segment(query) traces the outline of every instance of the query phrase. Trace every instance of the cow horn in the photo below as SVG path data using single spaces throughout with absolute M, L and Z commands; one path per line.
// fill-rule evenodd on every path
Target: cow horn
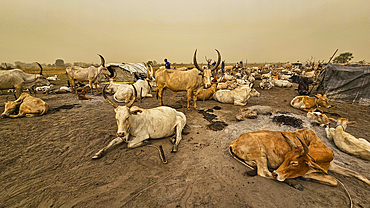
M 151 73 L 151 80 L 152 78 L 153 76 L 154 78 L 154 71 L 152 65 L 150 65 Z
M 43 69 L 41 65 L 37 62 L 36 62 L 40 68 L 40 73 L 38 74 L 42 75 L 42 71 Z
M 131 108 L 135 101 L 137 97 L 137 92 L 135 87 L 132 83 L 132 85 L 134 92 L 134 96 L 132 100 L 131 100 L 129 104 L 126 105 L 128 106 L 126 107 Z
M 308 154 L 309 153 L 309 149 L 307 145 L 297 136 L 296 136 L 302 145 L 303 146 L 303 150 L 304 150 L 302 154 Z
M 216 69 L 217 69 L 217 68 L 219 65 L 221 61 L 221 57 L 220 53 L 216 48 L 215 50 L 217 51 L 218 55 L 218 59 L 216 65 L 210 70 L 212 71 Z
M 100 56 L 101 60 L 101 64 L 104 68 L 105 66 L 105 60 L 102 55 L 98 54 Z
M 193 60 L 195 67 L 199 70 L 203 72 L 203 68 L 202 70 L 201 68 L 198 64 L 196 58 L 197 49 L 196 48 L 194 55 Z
M 105 85 L 103 89 L 103 93 L 102 91 L 103 96 L 108 102 L 109 103 L 115 108 L 120 107 L 118 105 L 111 100 L 106 96 L 105 92 L 107 85 Z
M 148 65 L 149 65 L 151 64 L 146 65 L 144 62 L 144 64 L 146 68 L 147 74 L 147 78 L 150 79 L 151 79 L 150 72 L 149 74 L 149 69 Z
M 285 138 L 289 145 L 293 148 L 297 148 L 297 145 L 291 140 L 281 132 L 281 135 Z

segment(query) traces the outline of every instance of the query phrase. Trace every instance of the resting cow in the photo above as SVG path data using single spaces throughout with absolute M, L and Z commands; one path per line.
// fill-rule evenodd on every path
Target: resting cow
M 360 174 L 356 172 L 337 165 L 333 162 L 334 156 L 333 151 L 322 142 L 312 130 L 306 129 L 300 129 L 300 130 L 289 132 L 261 130 L 242 134 L 229 145 L 229 150 L 232 156 L 240 162 L 249 167 L 256 170 L 258 175 L 264 177 L 273 179 L 274 178 L 281 182 L 287 179 L 301 177 L 315 180 L 321 183 L 333 186 L 337 185 L 337 180 L 328 175 L 328 170 L 347 176 L 352 176 L 357 178 L 370 185 L 370 181 Z M 272 173 L 268 169 L 275 169 Z
M 197 94 L 197 100 L 204 100 L 202 101 L 212 99 L 213 96 L 217 89 L 217 88 L 218 83 L 217 82 L 213 82 L 211 87 L 206 89 L 204 89 Z
M 243 85 L 238 87 L 233 90 L 217 90 L 213 96 L 214 99 L 222 103 L 231 103 L 235 105 L 239 105 L 243 106 L 247 104 L 247 100 L 252 96 L 260 96 L 260 93 L 253 88 L 253 84 L 252 84 L 248 86 Z
M 186 116 L 181 112 L 179 112 L 172 108 L 165 106 L 149 109 L 144 109 L 134 106 L 132 106 L 136 97 L 136 91 L 134 98 L 127 106 L 120 106 L 115 103 L 106 96 L 104 86 L 103 92 L 103 96 L 114 108 L 116 115 L 118 129 L 117 134 L 117 138 L 113 140 L 105 147 L 93 156 L 93 160 L 99 158 L 110 148 L 124 142 L 128 142 L 128 148 L 135 148 L 143 145 L 145 140 L 150 139 L 156 139 L 168 137 L 174 134 L 176 135 L 172 152 L 177 152 L 179 144 L 182 138 L 181 134 L 183 129 L 186 124 Z
M 5 107 L 4 112 L 0 115 L 3 117 L 17 118 L 22 117 L 28 115 L 42 115 L 48 112 L 49 106 L 48 104 L 39 98 L 33 97 L 27 93 L 22 93 L 18 99 L 14 101 L 9 101 L 5 102 Z M 19 107 L 19 111 L 18 115 L 10 115 L 15 112 Z
M 295 99 L 294 97 L 290 103 L 291 106 L 298 109 L 310 112 L 314 111 L 319 107 L 324 106 L 322 107 L 328 108 L 332 107 L 329 103 L 328 99 L 326 95 L 324 95 L 318 94 L 313 97 L 305 96 L 296 96 Z
M 345 132 L 347 125 L 357 124 L 355 123 L 357 122 L 349 122 L 348 119 L 342 118 L 338 118 L 337 122 L 336 119 L 330 118 L 329 120 L 338 124 L 335 128 L 329 128 L 329 126 L 328 125 L 325 129 L 327 136 L 328 139 L 334 141 L 335 145 L 342 151 L 355 156 L 366 160 L 370 160 L 370 143 L 366 140 L 362 138 L 357 138 L 350 134 L 346 132 Z
M 320 112 L 308 112 L 307 115 L 307 117 L 312 119 L 320 125 L 320 126 L 324 127 L 324 126 L 326 127 L 330 122 L 327 116 L 324 114 Z

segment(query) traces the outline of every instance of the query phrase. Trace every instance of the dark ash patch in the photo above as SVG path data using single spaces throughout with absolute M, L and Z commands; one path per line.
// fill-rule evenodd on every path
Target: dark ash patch
M 288 125 L 299 129 L 303 128 L 303 123 L 301 119 L 296 118 L 288 116 L 282 115 L 278 116 L 274 116 L 272 120 L 273 122 L 284 125 Z
M 199 110 L 198 113 L 202 114 L 204 119 L 211 123 L 208 125 L 207 126 L 210 130 L 217 131 L 223 130 L 228 124 L 222 121 L 212 121 L 217 118 L 217 116 L 208 112 L 213 112 L 213 110 L 211 109 L 209 109 L 205 111 L 203 110 Z

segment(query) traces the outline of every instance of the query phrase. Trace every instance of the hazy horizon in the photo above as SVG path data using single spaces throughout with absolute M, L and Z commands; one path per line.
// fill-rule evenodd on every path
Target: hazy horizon
M 242 0 L 228 1 L 212 0 L 196 1 L 192 0 L 182 1 L 159 0 L 155 1 L 119 1 L 115 0 L 101 1 L 96 0 L 62 1 L 33 0 L 27 1 L 14 0 L 0 2 L 2 10 L 0 14 L 1 31 L 0 62 L 13 63 L 17 61 L 27 62 L 54 63 L 56 59 L 62 59 L 67 63 L 79 62 L 100 63 L 98 53 L 103 55 L 107 62 L 145 62 L 151 60 L 162 64 L 165 57 L 172 63 L 191 63 L 195 49 L 199 49 L 197 56 L 199 62 L 204 62 L 204 57 L 215 59 L 217 54 L 214 49 L 218 49 L 226 62 L 233 63 L 240 61 L 251 63 L 305 61 L 313 56 L 317 60 L 328 60 L 335 50 L 339 49 L 337 55 L 344 52 L 352 52 L 355 58 L 351 61 L 370 60 L 369 40 L 370 28 L 370 1 L 360 0 L 349 1 L 339 0 L 319 0 L 303 1 L 285 0 L 281 1 L 253 0 Z

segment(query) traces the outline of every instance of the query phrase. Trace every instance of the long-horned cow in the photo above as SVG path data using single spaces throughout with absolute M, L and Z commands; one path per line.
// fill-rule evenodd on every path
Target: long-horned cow
M 186 116 L 181 112 L 179 112 L 172 108 L 164 106 L 148 109 L 144 109 L 134 106 L 132 106 L 136 97 L 136 90 L 134 93 L 134 99 L 132 99 L 130 103 L 125 106 L 119 106 L 107 97 L 105 93 L 105 86 L 103 90 L 103 96 L 114 108 L 116 115 L 118 129 L 117 134 L 118 137 L 111 141 L 108 145 L 93 156 L 94 159 L 100 158 L 107 150 L 114 146 L 123 142 L 128 142 L 128 148 L 135 148 L 143 145 L 145 140 L 150 139 L 157 139 L 167 137 L 175 134 L 177 139 L 173 140 L 174 144 L 171 152 L 177 152 L 179 144 L 182 138 L 182 131 L 186 123 Z
M 101 75 L 105 75 L 107 76 L 111 75 L 111 73 L 106 67 L 104 58 L 100 55 L 98 54 L 101 59 L 101 64 L 99 67 L 91 66 L 87 68 L 84 68 L 76 66 L 71 66 L 66 68 L 66 72 L 68 76 L 72 83 L 72 90 L 73 92 L 74 90 L 77 95 L 77 91 L 75 88 L 75 80 L 82 82 L 87 81 L 88 81 L 91 89 L 91 93 L 93 94 L 93 86 L 92 84 L 94 83 L 97 95 L 98 93 L 97 85 L 98 79 Z
M 163 102 L 162 98 L 163 90 L 166 87 L 174 92 L 183 91 L 187 91 L 187 108 L 190 109 L 190 101 L 193 97 L 194 107 L 195 109 L 196 107 L 197 94 L 202 91 L 203 87 L 208 88 L 213 84 L 211 83 L 212 71 L 216 69 L 219 65 L 221 61 L 221 57 L 220 52 L 216 49 L 218 56 L 218 60 L 215 66 L 210 69 L 203 69 L 199 66 L 197 62 L 196 57 L 197 50 L 195 50 L 193 61 L 196 68 L 191 70 L 185 71 L 180 71 L 169 69 L 160 69 L 155 72 L 155 78 L 157 82 L 158 90 L 157 95 L 160 101 L 160 105 L 162 106 Z
M 40 73 L 38 74 L 30 74 L 26 73 L 19 69 L 5 70 L 1 70 L 0 73 L 0 90 L 13 89 L 17 90 L 16 91 L 16 99 L 20 96 L 24 89 L 31 88 L 36 85 L 50 85 L 50 83 L 42 73 L 42 67 L 38 62 L 37 64 L 39 65 L 40 69 Z
M 337 185 L 337 180 L 327 174 L 329 170 L 346 176 L 352 176 L 357 178 L 370 185 L 370 181 L 362 175 L 356 172 L 334 164 L 334 152 L 322 142 L 312 130 L 308 129 L 300 129 L 300 130 L 289 132 L 261 130 L 242 134 L 229 145 L 229 150 L 232 156 L 245 165 L 255 170 L 259 176 L 283 181 L 286 179 L 299 177 L 311 179 L 315 180 L 321 183 L 333 186 Z M 268 169 L 275 169 L 272 173 Z

